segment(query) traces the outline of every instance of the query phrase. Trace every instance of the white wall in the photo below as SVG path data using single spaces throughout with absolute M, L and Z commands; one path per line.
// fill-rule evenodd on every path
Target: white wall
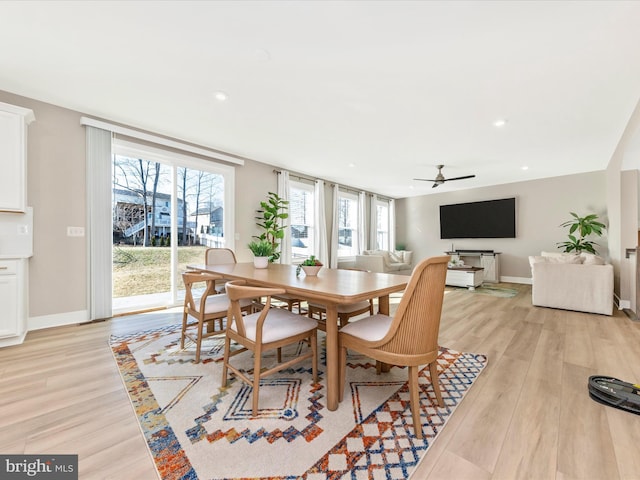
M 570 218 L 570 211 L 578 214 L 597 213 L 606 225 L 606 179 L 604 171 L 580 174 L 459 191 L 433 194 L 397 200 L 397 242 L 406 244 L 408 249 L 414 251 L 418 259 L 440 254 L 453 248 L 458 249 L 490 249 L 500 253 L 500 267 L 502 280 L 528 282 L 531 274 L 527 256 L 538 254 L 542 251 L 558 251 L 556 243 L 566 240 L 567 230 L 558 226 Z M 439 205 L 498 199 L 516 196 L 516 239 L 474 239 L 440 240 L 439 219 Z M 608 256 L 606 236 L 596 241 L 602 246 L 596 250 L 604 256 Z

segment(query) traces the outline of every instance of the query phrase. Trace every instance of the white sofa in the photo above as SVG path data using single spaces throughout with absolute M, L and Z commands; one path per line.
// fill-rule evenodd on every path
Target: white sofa
M 542 256 L 533 256 L 529 257 L 532 273 L 532 305 L 609 315 L 613 314 L 614 280 L 613 266 L 607 263 L 600 257 L 585 253 L 579 255 L 542 252 Z
M 412 260 L 413 252 L 404 250 L 395 251 L 375 250 L 364 250 L 362 255 L 356 255 L 355 268 L 380 273 L 389 273 L 410 275 L 412 271 Z

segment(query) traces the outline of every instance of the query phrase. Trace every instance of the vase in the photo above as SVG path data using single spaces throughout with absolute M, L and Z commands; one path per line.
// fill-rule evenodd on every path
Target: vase
M 254 256 L 254 267 L 256 268 L 263 269 L 268 267 L 269 260 L 269 256 L 262 257 Z
M 302 270 L 304 271 L 306 276 L 317 276 L 322 266 L 303 266 L 305 265 L 301 266 Z

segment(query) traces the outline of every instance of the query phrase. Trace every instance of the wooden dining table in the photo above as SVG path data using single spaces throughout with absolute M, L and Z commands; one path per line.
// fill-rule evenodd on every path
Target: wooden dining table
M 322 268 L 317 276 L 307 276 L 302 272 L 296 276 L 296 265 L 270 264 L 266 269 L 255 268 L 252 262 L 214 265 L 187 265 L 190 269 L 215 273 L 231 280 L 245 280 L 251 285 L 282 288 L 289 294 L 301 299 L 310 300 L 326 306 L 326 365 L 327 409 L 332 410 L 338 409 L 339 375 L 338 327 L 338 305 L 349 304 L 372 298 L 378 298 L 378 313 L 389 314 L 389 294 L 402 291 L 406 288 L 410 276 L 341 269 Z

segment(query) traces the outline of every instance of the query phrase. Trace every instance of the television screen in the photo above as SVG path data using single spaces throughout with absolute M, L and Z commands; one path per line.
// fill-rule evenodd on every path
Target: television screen
M 440 205 L 440 223 L 441 239 L 478 238 L 516 238 L 515 197 L 496 200 L 446 205 Z

